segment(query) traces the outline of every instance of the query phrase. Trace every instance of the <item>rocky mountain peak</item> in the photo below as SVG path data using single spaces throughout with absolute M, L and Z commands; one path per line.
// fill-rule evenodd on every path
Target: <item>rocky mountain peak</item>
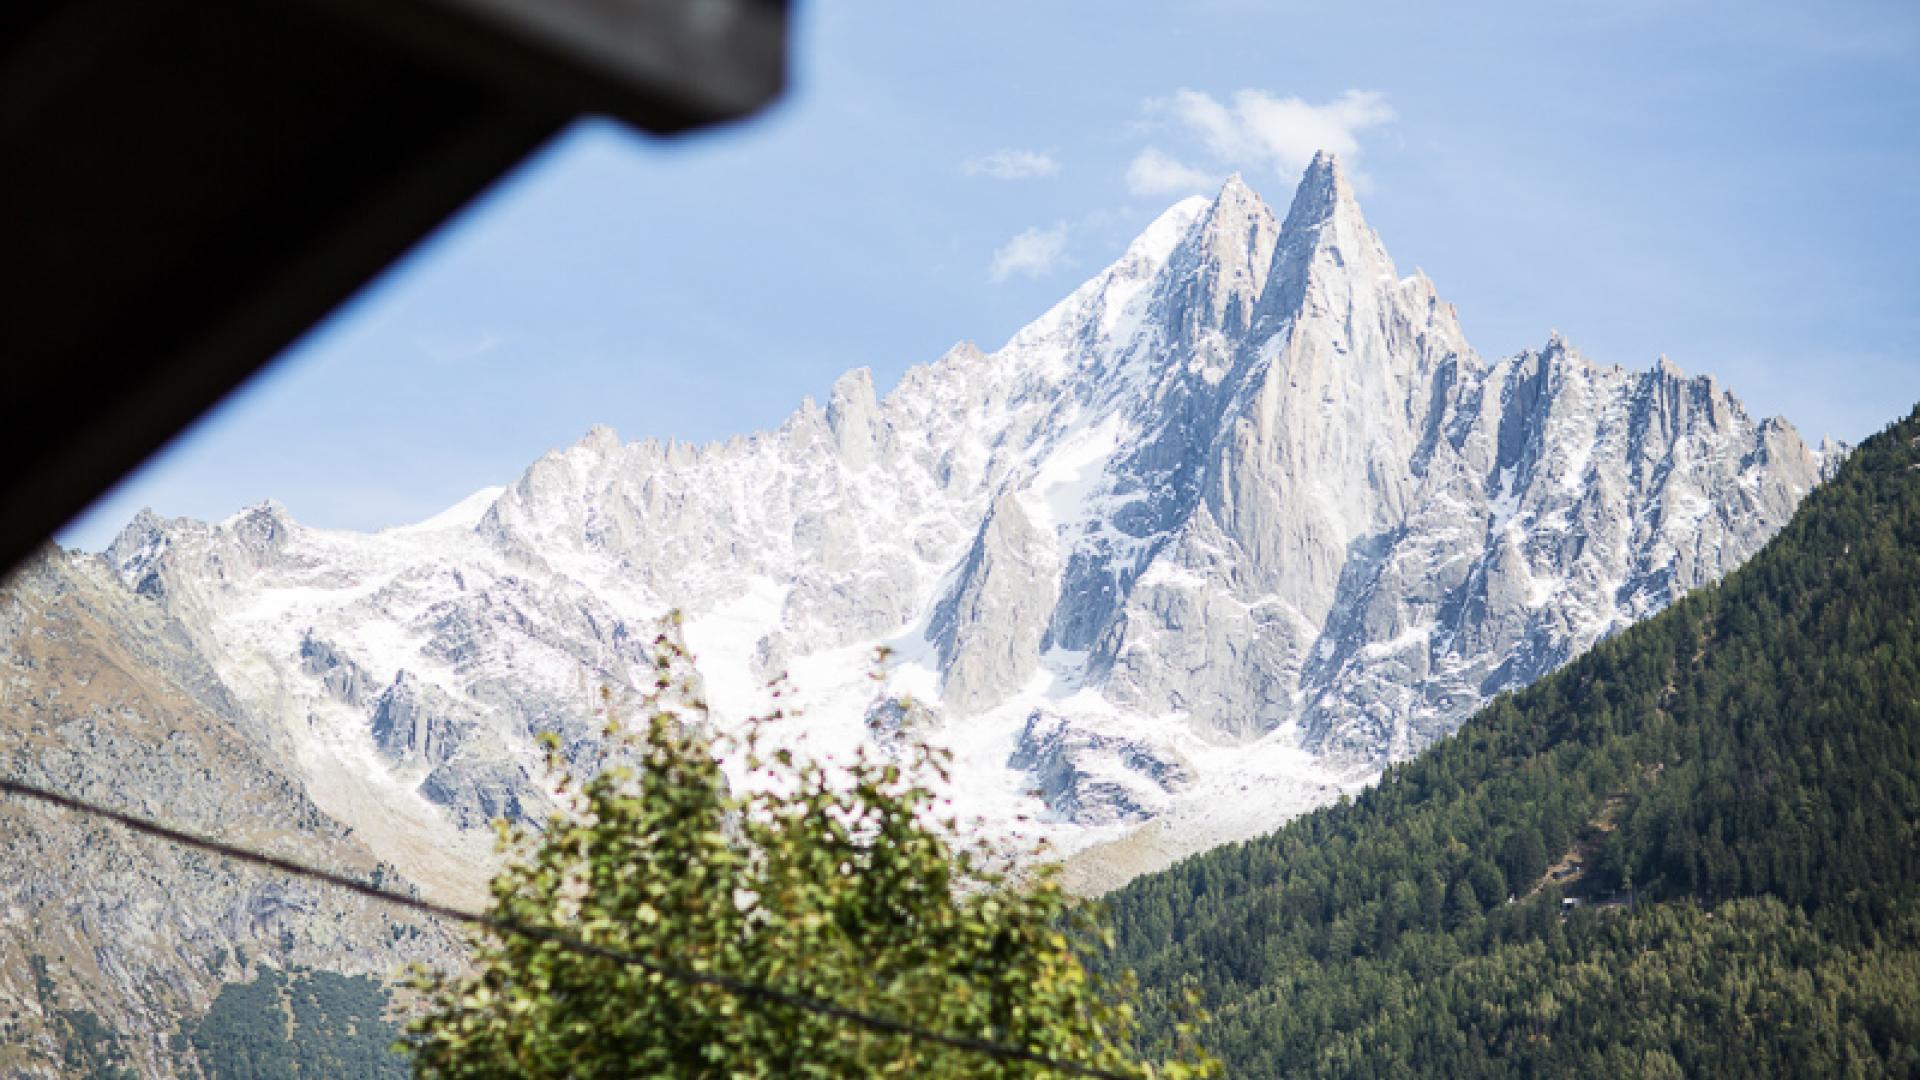
M 283 548 L 290 533 L 299 527 L 285 506 L 272 498 L 244 510 L 223 522 L 223 528 L 229 531 L 242 548 L 258 559 L 264 560 Z
M 1341 217 L 1359 218 L 1360 212 L 1356 197 L 1336 154 L 1323 150 L 1316 153 L 1296 188 L 1284 226 L 1287 232 L 1321 227 Z
M 876 427 L 878 403 L 870 369 L 861 367 L 844 374 L 833 384 L 826 419 L 842 458 L 850 468 L 861 468 L 868 464 L 877 434 Z
M 1170 332 L 1199 344 L 1198 338 L 1210 329 L 1235 333 L 1244 331 L 1266 283 L 1280 227 L 1272 209 L 1236 174 L 1229 178 L 1169 256 L 1162 274 L 1159 320 Z
M 618 452 L 622 448 L 622 443 L 616 431 L 608 425 L 596 424 L 591 427 L 579 441 L 577 445 L 601 456 L 609 456 Z
M 1334 154 L 1322 150 L 1307 169 L 1295 193 L 1277 239 L 1265 293 L 1260 301 L 1255 330 L 1262 335 L 1271 335 L 1291 320 L 1323 313 L 1342 320 L 1356 310 L 1372 309 L 1392 300 L 1383 294 L 1399 289 L 1392 258 L 1364 218 L 1352 188 Z
M 164 550 L 167 542 L 165 524 L 151 508 L 142 508 L 116 536 L 105 551 L 106 558 L 123 580 L 131 582 L 140 579 Z
M 1209 224 L 1208 228 L 1220 228 L 1224 224 L 1236 224 L 1244 222 L 1255 216 L 1270 217 L 1273 213 L 1266 203 L 1245 181 L 1241 173 L 1235 172 L 1226 179 L 1208 207 L 1205 217 Z

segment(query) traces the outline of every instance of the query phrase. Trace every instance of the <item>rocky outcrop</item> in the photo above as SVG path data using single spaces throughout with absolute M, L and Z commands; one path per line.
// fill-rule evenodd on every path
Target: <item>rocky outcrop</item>
M 1008 765 L 1033 777 L 1039 798 L 1053 813 L 1094 826 L 1146 821 L 1165 808 L 1171 795 L 1187 786 L 1193 778 L 1192 765 L 1173 752 L 1148 740 L 1103 731 L 1099 720 L 1058 715 L 1038 709 L 1028 717 Z
M 398 761 L 422 762 L 437 766 L 446 763 L 479 726 L 478 721 L 466 715 L 470 710 L 457 704 L 448 694 L 402 670 L 396 676 L 393 683 L 373 705 L 370 729 L 375 745 L 387 756 Z

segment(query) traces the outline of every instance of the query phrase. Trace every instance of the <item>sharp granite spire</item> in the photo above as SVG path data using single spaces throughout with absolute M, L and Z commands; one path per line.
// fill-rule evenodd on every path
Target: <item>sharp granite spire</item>
M 1243 334 L 1266 283 L 1280 227 L 1272 211 L 1236 172 L 1228 179 L 1170 257 L 1163 279 L 1163 318 L 1192 340 L 1210 330 Z
M 1359 215 L 1359 208 L 1354 193 L 1336 154 L 1323 150 L 1316 153 L 1298 184 L 1283 227 L 1289 232 L 1321 227 L 1343 214 Z
M 1336 155 L 1322 150 L 1312 161 L 1296 190 L 1277 245 L 1267 293 L 1260 306 L 1254 329 L 1257 334 L 1273 334 L 1311 302 L 1322 310 L 1337 311 L 1368 303 L 1377 282 L 1394 280 L 1398 275 L 1384 246 L 1367 223 Z

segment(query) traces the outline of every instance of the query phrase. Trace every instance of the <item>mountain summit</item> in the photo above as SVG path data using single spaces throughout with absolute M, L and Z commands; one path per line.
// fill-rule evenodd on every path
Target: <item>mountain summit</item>
M 763 707 L 765 681 L 785 672 L 810 709 L 798 726 L 817 753 L 894 745 L 903 728 L 954 748 L 957 809 L 999 832 L 1025 827 L 1071 850 L 1116 840 L 1081 863 L 1092 888 L 1209 845 L 1271 828 L 1447 733 L 1490 696 L 1538 678 L 1596 641 L 1727 572 L 1760 547 L 1839 456 L 1807 448 L 1785 422 L 1755 419 L 1708 378 L 1595 366 L 1556 336 L 1540 350 L 1485 362 L 1425 276 L 1400 277 L 1330 154 L 1309 167 L 1283 222 L 1239 177 L 1158 217 L 1114 262 L 990 355 L 963 343 L 880 397 L 865 370 L 838 380 L 824 409 L 808 401 L 777 430 L 704 447 L 621 442 L 604 428 L 536 462 L 512 485 L 419 527 L 366 535 L 309 530 L 271 506 L 213 525 L 142 517 L 108 553 L 125 583 L 181 621 L 270 743 L 300 765 L 323 808 L 429 887 L 471 872 L 458 839 L 492 816 L 542 813 L 535 732 L 559 730 L 572 753 L 593 753 L 597 687 L 622 695 L 646 684 L 654 620 L 678 607 L 722 723 Z M 867 676 L 879 645 L 890 649 L 878 684 Z

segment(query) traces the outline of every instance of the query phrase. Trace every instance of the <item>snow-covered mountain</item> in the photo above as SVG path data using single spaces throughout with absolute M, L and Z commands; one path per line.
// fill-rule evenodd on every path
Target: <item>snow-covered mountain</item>
M 480 823 L 546 806 L 531 735 L 558 729 L 576 753 L 592 754 L 596 691 L 644 686 L 655 619 L 679 608 L 721 721 L 760 709 L 767 679 L 786 672 L 809 712 L 789 726 L 819 753 L 888 742 L 903 725 L 956 751 L 956 808 L 991 831 L 1044 836 L 1068 852 L 1103 844 L 1083 879 L 1093 888 L 1208 845 L 1262 831 L 1355 785 L 1449 731 L 1494 693 L 1522 685 L 1741 562 L 1779 527 L 1842 451 L 1808 448 L 1786 422 L 1754 419 L 1710 378 L 1688 378 L 1664 359 L 1647 372 L 1596 366 L 1555 335 L 1542 349 L 1489 363 L 1475 354 L 1424 274 L 1400 277 L 1331 155 L 1309 168 L 1283 220 L 1236 176 L 1214 198 L 1183 201 L 1158 218 L 1120 258 L 990 355 L 963 343 L 880 398 L 866 370 L 841 377 L 824 409 L 808 400 L 780 429 L 705 447 L 623 442 L 604 428 L 424 524 L 367 535 L 307 529 L 271 503 L 213 525 L 140 516 L 107 553 L 124 583 L 169 609 L 325 810 L 428 888 L 466 889 L 483 864 Z M 878 684 L 868 676 L 879 645 L 890 648 Z

